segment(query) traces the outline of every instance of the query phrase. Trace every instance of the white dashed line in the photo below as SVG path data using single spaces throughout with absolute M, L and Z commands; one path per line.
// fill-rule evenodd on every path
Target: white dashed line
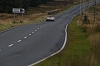
M 11 44 L 7 47 L 10 47 L 14 45 L 15 44 Z
M 37 31 L 36 29 L 35 31 Z
M 26 37 L 28 36 L 24 37 L 24 38 L 28 38 Z
M 20 40 L 16 42 L 21 42 L 21 40 Z
M 34 33 L 33 31 L 32 33 Z
M 31 35 L 30 33 L 29 35 Z

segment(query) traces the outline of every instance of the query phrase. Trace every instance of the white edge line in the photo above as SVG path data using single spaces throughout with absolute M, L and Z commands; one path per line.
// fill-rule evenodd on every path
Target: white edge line
M 31 35 L 30 33 L 29 35 Z
M 66 35 L 65 36 L 65 40 L 63 45 L 61 49 L 53 54 L 52 54 L 49 56 L 41 60 L 27 66 L 32 66 L 37 64 L 53 56 L 57 54 L 63 50 L 66 44 L 67 40 L 67 28 L 68 24 L 67 23 L 65 31 Z

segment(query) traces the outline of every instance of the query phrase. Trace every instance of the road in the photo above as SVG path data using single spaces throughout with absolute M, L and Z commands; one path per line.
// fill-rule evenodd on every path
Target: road
M 0 33 L 0 66 L 27 66 L 40 60 L 46 57 L 47 57 L 61 49 L 61 48 L 63 45 L 65 40 L 65 36 L 66 32 L 65 33 L 66 25 L 70 23 L 74 16 L 78 15 L 80 11 L 80 7 L 79 5 L 61 14 L 55 16 L 55 20 L 56 19 L 53 23 L 53 21 L 45 21 L 37 24 L 33 24 L 27 25 L 22 26 L 8 30 Z

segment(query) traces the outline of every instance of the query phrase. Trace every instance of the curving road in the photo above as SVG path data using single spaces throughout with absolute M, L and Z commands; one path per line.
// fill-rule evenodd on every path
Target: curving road
M 40 60 L 46 57 L 47 57 L 61 49 L 62 45 L 63 46 L 65 38 L 65 31 L 66 25 L 70 23 L 74 16 L 78 15 L 80 11 L 80 7 L 79 5 L 61 14 L 55 16 L 56 18 L 55 22 L 51 21 L 45 21 L 37 24 L 33 24 L 27 25 L 22 26 L 8 30 L 0 33 L 0 66 L 27 66 Z M 92 2 L 89 4 L 92 5 Z M 98 1 L 99 3 L 99 0 Z

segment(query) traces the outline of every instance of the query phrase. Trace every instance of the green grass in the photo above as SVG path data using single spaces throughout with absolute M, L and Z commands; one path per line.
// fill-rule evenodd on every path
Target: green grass
M 88 56 L 89 56 L 91 51 L 90 50 L 90 44 L 87 40 L 86 34 L 82 32 L 81 28 L 76 25 L 77 18 L 76 16 L 68 27 L 68 40 L 66 45 L 64 49 L 58 54 L 52 57 L 51 57 L 44 61 L 34 66 L 88 66 L 88 60 L 89 62 Z

